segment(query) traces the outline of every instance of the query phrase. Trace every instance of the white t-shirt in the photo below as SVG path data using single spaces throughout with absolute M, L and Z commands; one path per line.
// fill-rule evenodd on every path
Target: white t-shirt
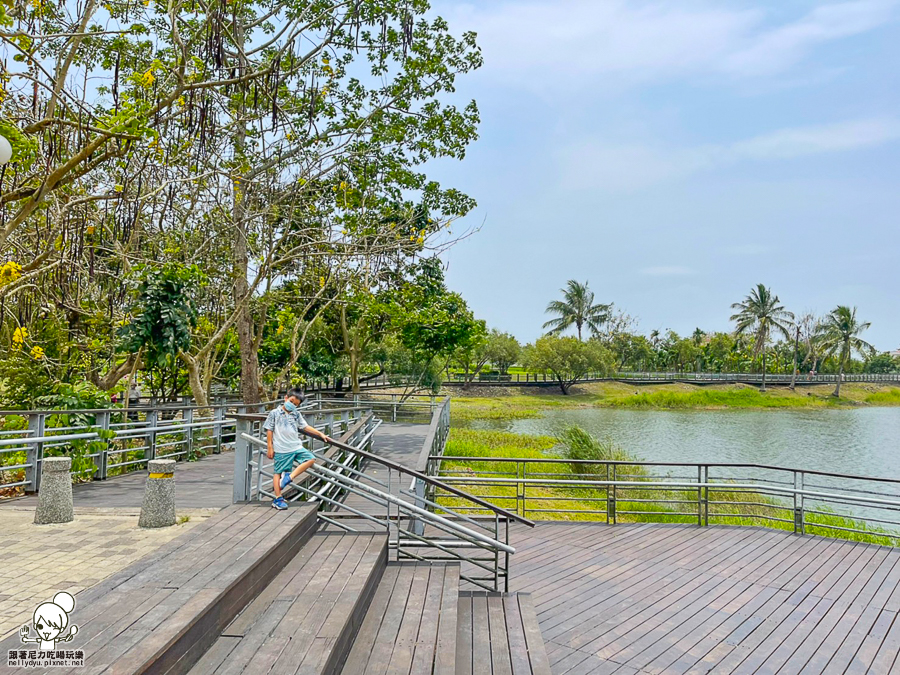
M 305 419 L 299 411 L 287 412 L 281 404 L 270 412 L 263 427 L 266 430 L 273 430 L 273 449 L 275 453 L 295 452 L 303 449 L 303 444 L 298 432 L 308 426 Z

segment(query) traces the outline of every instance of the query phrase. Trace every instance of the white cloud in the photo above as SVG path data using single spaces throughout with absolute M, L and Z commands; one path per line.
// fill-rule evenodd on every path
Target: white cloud
M 565 187 L 576 189 L 598 189 L 612 192 L 627 191 L 709 170 L 722 168 L 742 162 L 786 160 L 820 154 L 855 150 L 879 145 L 900 139 L 900 120 L 889 118 L 872 118 L 825 125 L 787 128 L 729 144 L 711 144 L 692 147 L 670 147 L 638 143 L 624 144 L 594 139 L 564 148 L 560 153 L 561 179 Z
M 696 271 L 690 268 L 681 266 L 659 266 L 655 267 L 649 267 L 639 270 L 641 274 L 649 276 L 659 277 L 674 276 L 687 276 L 696 274 Z
M 743 75 L 763 75 L 783 70 L 801 59 L 817 44 L 866 32 L 876 28 L 892 19 L 896 2 L 892 0 L 857 0 L 849 2 L 818 6 L 800 20 L 758 34 L 750 45 L 729 55 L 723 65 L 725 70 Z
M 737 158 L 745 158 L 762 160 L 792 158 L 816 154 L 850 150 L 883 144 L 900 138 L 900 121 L 888 118 L 873 118 L 825 125 L 785 129 L 762 135 L 731 145 L 730 152 Z
M 568 0 L 533 0 L 526 2 L 479 3 L 448 7 L 452 25 L 476 31 L 485 53 L 485 76 L 538 88 L 587 87 L 601 79 L 605 85 L 615 78 L 629 85 L 684 74 L 752 76 L 776 73 L 791 67 L 821 43 L 870 31 L 893 18 L 899 0 L 858 0 L 820 5 L 807 14 L 777 26 L 768 25 L 763 11 L 723 7 L 723 3 L 706 0 Z

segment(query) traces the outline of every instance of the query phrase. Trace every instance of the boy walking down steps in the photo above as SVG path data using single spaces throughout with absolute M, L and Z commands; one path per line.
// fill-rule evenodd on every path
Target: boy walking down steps
M 315 456 L 311 451 L 304 447 L 300 435 L 301 431 L 318 438 L 329 445 L 333 440 L 308 424 L 298 409 L 303 400 L 301 389 L 293 388 L 286 393 L 283 403 L 270 412 L 263 427 L 266 431 L 267 443 L 267 457 L 274 460 L 274 468 L 273 485 L 275 496 L 271 507 L 280 510 L 288 509 L 288 505 L 281 492 L 301 474 L 314 464 Z

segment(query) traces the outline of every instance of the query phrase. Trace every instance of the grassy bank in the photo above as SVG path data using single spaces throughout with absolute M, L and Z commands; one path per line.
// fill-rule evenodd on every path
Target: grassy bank
M 472 458 L 471 460 L 444 461 L 441 473 L 448 477 L 458 476 L 504 479 L 516 478 L 517 464 L 509 462 L 483 460 L 510 458 L 565 460 L 572 457 L 573 445 L 550 436 L 530 436 L 504 432 L 453 427 L 445 455 Z M 606 522 L 607 489 L 570 486 L 528 486 L 524 493 L 529 518 L 541 520 L 596 521 Z M 697 523 L 697 490 L 639 488 L 617 490 L 617 522 Z M 763 526 L 793 531 L 792 522 L 781 522 L 770 518 L 792 521 L 793 513 L 787 501 L 767 495 L 729 489 L 725 483 L 722 488 L 710 491 L 709 500 L 729 503 L 709 505 L 709 524 Z M 886 536 L 886 531 L 840 515 L 807 514 L 807 533 L 885 545 L 900 545 L 900 536 Z M 528 477 L 565 480 L 605 479 L 605 471 L 591 475 L 569 462 L 530 462 L 526 469 Z M 501 507 L 522 513 L 523 494 L 515 485 L 499 483 L 462 486 L 468 491 L 486 498 Z M 576 456 L 590 455 L 597 459 L 639 460 L 624 453 L 621 449 L 597 443 L 595 448 L 580 449 Z M 646 468 L 638 465 L 619 465 L 618 472 L 636 483 L 655 479 Z M 865 529 L 864 533 L 844 532 L 835 528 Z M 448 499 L 445 503 L 463 504 Z
M 685 384 L 669 384 L 638 386 L 614 382 L 582 384 L 573 388 L 571 394 L 566 396 L 553 389 L 495 388 L 453 393 L 453 420 L 462 424 L 477 420 L 510 420 L 539 416 L 542 410 L 553 408 L 579 408 L 602 407 L 642 409 L 726 409 L 845 408 L 900 405 L 900 388 L 856 383 L 844 385 L 840 400 L 832 397 L 833 387 L 829 385 L 799 387 L 793 392 L 785 387 L 772 387 L 764 393 L 749 385 L 718 385 L 700 386 Z

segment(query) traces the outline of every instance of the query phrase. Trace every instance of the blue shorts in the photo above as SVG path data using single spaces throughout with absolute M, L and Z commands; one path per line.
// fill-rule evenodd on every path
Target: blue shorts
M 315 459 L 315 455 L 309 450 L 303 449 L 298 451 L 286 452 L 276 452 L 274 456 L 274 473 L 292 472 L 295 463 L 301 463 Z

